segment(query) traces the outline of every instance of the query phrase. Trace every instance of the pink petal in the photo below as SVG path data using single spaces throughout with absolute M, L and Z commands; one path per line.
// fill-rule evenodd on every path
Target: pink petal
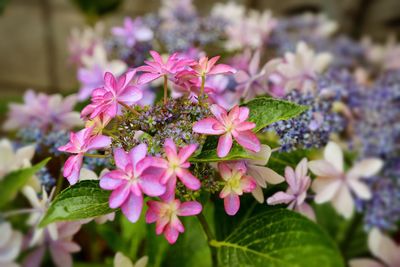
M 294 171 L 290 166 L 286 166 L 285 169 L 285 177 L 286 181 L 291 189 L 296 192 L 298 192 L 299 186 L 298 181 L 296 179 L 296 175 Z
M 222 179 L 226 181 L 230 179 L 232 176 L 232 170 L 228 164 L 226 163 L 219 163 L 218 165 L 218 169 L 220 173 Z
M 142 99 L 143 95 L 143 93 L 139 88 L 132 86 L 128 86 L 122 94 L 118 96 L 118 101 L 126 104 L 130 106 L 131 105 L 132 105 L 136 102 Z
M 232 137 L 231 133 L 225 133 L 224 135 L 220 136 L 218 143 L 217 150 L 217 156 L 221 158 L 227 156 L 231 149 L 233 141 L 232 142 Z
M 56 243 L 49 246 L 51 257 L 53 261 L 56 266 L 65 267 L 73 267 L 72 256 L 59 245 Z
M 122 170 L 125 170 L 127 165 L 130 163 L 130 159 L 127 153 L 121 148 L 118 148 L 114 149 L 114 157 L 115 163 L 118 168 Z
M 165 193 L 166 189 L 165 185 L 161 184 L 158 178 L 159 177 L 149 176 L 148 176 L 141 179 L 140 180 L 140 186 L 143 192 L 148 195 L 153 197 L 158 196 L 159 196 Z
M 281 191 L 276 193 L 267 199 L 267 204 L 270 205 L 284 204 L 288 204 L 296 198 L 292 195 Z
M 198 190 L 201 186 L 201 184 L 199 180 L 190 172 L 186 169 L 182 169 L 177 170 L 176 174 L 180 179 L 181 182 L 187 187 L 192 190 Z
M 199 214 L 202 210 L 202 206 L 199 202 L 195 201 L 189 201 L 187 202 L 181 203 L 180 207 L 178 211 L 178 216 L 190 216 Z
M 256 127 L 256 124 L 255 123 L 244 121 L 246 122 L 243 122 L 237 125 L 235 128 L 236 131 L 241 131 L 239 132 L 251 130 Z
M 70 156 L 65 163 L 63 173 L 64 177 L 66 177 L 70 184 L 71 185 L 73 185 L 77 183 L 79 179 L 80 170 L 82 165 L 83 157 L 82 153 L 74 156 Z
M 238 115 L 239 121 L 243 122 L 247 120 L 249 116 L 249 112 L 250 112 L 249 108 L 245 107 L 240 107 L 239 110 L 239 117 Z
M 303 203 L 303 204 L 296 206 L 295 210 L 309 218 L 311 220 L 315 221 L 316 219 L 315 214 L 311 206 L 307 203 Z
M 186 162 L 191 155 L 196 151 L 197 147 L 197 145 L 195 144 L 190 144 L 192 145 L 188 145 L 180 149 L 178 156 L 180 160 L 181 164 L 182 163 Z
M 213 118 L 205 118 L 207 119 L 203 119 L 197 122 L 193 125 L 193 131 L 199 133 L 204 134 L 215 135 L 219 135 L 224 133 L 223 127 L 220 122 Z M 216 126 L 221 126 L 217 129 L 213 128 Z
M 161 77 L 162 75 L 158 73 L 145 73 L 141 75 L 138 80 L 138 84 L 146 84 L 151 82 Z
M 227 197 L 224 198 L 224 207 L 227 214 L 231 216 L 235 215 L 238 211 L 240 207 L 240 200 L 238 195 L 230 193 Z
M 97 149 L 102 148 L 108 147 L 111 143 L 111 138 L 103 135 L 99 135 L 99 136 L 94 137 L 90 139 L 90 141 L 87 146 L 87 150 Z
M 143 206 L 143 196 L 141 195 L 138 196 L 134 194 L 130 194 L 129 198 L 127 200 L 121 207 L 122 212 L 127 218 L 127 219 L 133 223 L 137 222 L 140 216 Z
M 218 121 L 222 123 L 227 120 L 227 113 L 225 109 L 218 105 L 216 104 L 214 104 L 210 106 L 210 109 L 213 115 L 216 117 Z
M 111 172 L 105 173 L 100 180 L 100 186 L 102 189 L 109 190 L 114 190 L 121 186 L 124 183 L 126 183 L 126 180 L 122 179 L 117 179 L 109 176 L 114 172 L 112 170 Z
M 244 131 L 235 134 L 235 131 L 233 134 L 236 141 L 242 146 L 246 149 L 247 149 L 254 152 L 259 152 L 261 148 L 261 146 L 260 142 L 257 137 L 253 132 L 249 131 Z
M 208 71 L 208 75 L 213 75 L 220 74 L 229 73 L 233 74 L 236 73 L 236 69 L 232 68 L 232 67 L 225 64 L 218 64 L 213 67 L 209 73 Z
M 174 228 L 169 225 L 167 225 L 164 231 L 164 233 L 165 237 L 170 244 L 174 244 L 176 241 L 179 235 L 179 232 Z
M 138 162 L 139 162 L 146 157 L 147 151 L 147 145 L 145 144 L 140 144 L 135 147 L 129 152 L 129 156 L 131 160 L 131 162 L 134 167 L 134 171 L 137 172 L 137 166 Z
M 243 176 L 243 177 L 240 182 L 242 190 L 245 192 L 251 192 L 255 189 L 256 185 L 256 181 L 252 177 L 248 176 Z
M 153 223 L 157 221 L 159 217 L 161 206 L 159 202 L 157 201 L 151 201 L 151 200 L 147 202 L 147 204 L 149 207 L 146 212 L 146 223 Z
M 115 79 L 115 78 L 112 73 L 108 72 L 106 72 L 104 76 L 104 78 L 105 86 L 114 91 L 117 85 L 117 83 Z
M 303 177 L 307 175 L 308 167 L 307 158 L 303 158 L 298 164 L 295 169 L 296 175 L 298 178 Z
M 161 55 L 157 52 L 152 50 L 148 53 L 150 53 L 152 57 L 155 61 L 156 62 L 160 64 L 163 64 L 163 61 Z
M 162 200 L 166 202 L 171 201 L 175 198 L 176 182 L 176 176 L 173 176 L 172 179 L 169 179 L 166 185 L 166 189 L 165 193 L 161 196 L 160 197 Z
M 121 206 L 127 199 L 130 193 L 130 188 L 129 184 L 124 183 L 111 193 L 109 201 L 109 204 L 110 208 L 117 208 Z

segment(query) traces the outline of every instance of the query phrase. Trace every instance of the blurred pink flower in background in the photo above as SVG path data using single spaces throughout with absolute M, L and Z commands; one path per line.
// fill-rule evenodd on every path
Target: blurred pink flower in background
M 145 25 L 143 23 L 141 18 L 137 18 L 133 20 L 129 17 L 125 17 L 123 27 L 112 27 L 111 31 L 113 35 L 122 39 L 127 47 L 133 47 L 137 42 L 141 42 L 148 41 L 152 39 L 154 35 L 152 30 Z

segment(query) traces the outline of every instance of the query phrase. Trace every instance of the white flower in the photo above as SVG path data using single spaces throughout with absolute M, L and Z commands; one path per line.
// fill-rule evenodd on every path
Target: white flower
M 31 145 L 22 147 L 14 151 L 12 144 L 8 139 L 2 139 L 0 142 L 0 180 L 9 173 L 13 171 L 31 166 L 31 161 L 34 155 L 35 151 L 35 145 Z
M 146 267 L 148 262 L 148 257 L 146 256 L 144 256 L 138 260 L 134 265 L 131 260 L 123 254 L 121 252 L 117 252 L 114 259 L 114 267 Z
M 271 169 L 266 166 L 269 159 L 271 155 L 272 151 L 270 147 L 266 145 L 261 145 L 261 150 L 257 153 L 250 152 L 256 159 L 246 160 L 247 172 L 248 175 L 254 178 L 257 184 L 255 189 L 252 192 L 252 194 L 257 201 L 263 204 L 264 200 L 264 197 L 262 189 L 267 187 L 267 183 L 272 184 L 277 184 L 283 182 L 284 178 Z
M 235 2 L 231 1 L 224 3 L 217 2 L 219 3 L 214 4 L 211 11 L 211 16 L 215 18 L 220 18 L 229 23 L 232 24 L 240 22 L 244 18 L 246 10 L 245 6 L 244 5 L 240 5 Z
M 367 185 L 359 180 L 362 178 L 368 178 L 378 173 L 383 165 L 382 159 L 374 158 L 365 159 L 357 163 L 345 174 L 344 170 L 343 153 L 339 145 L 333 142 L 329 142 L 324 150 L 324 160 L 318 160 L 310 161 L 308 165 L 311 171 L 317 176 L 312 185 L 312 189 L 316 192 L 315 201 L 317 203 L 322 203 L 330 201 L 339 214 L 349 219 L 352 216 L 354 208 L 354 201 L 351 194 L 352 193 L 356 194 L 359 198 L 368 199 L 371 197 L 371 193 Z
M 291 52 L 285 53 L 283 60 L 276 67 L 277 74 L 281 76 L 283 90 L 287 93 L 295 89 L 302 91 L 314 91 L 317 74 L 321 74 L 329 65 L 333 58 L 331 54 L 327 53 L 319 53 L 317 54 L 303 42 L 298 42 L 295 53 Z
M 18 256 L 20 252 L 22 244 L 22 233 L 13 230 L 11 224 L 7 222 L 2 222 L 0 225 L 0 231 L 1 235 L 0 242 L 0 267 L 18 267 L 19 265 L 14 262 Z
M 369 249 L 373 256 L 380 260 L 380 261 L 373 260 L 365 258 L 351 260 L 349 263 L 350 267 L 396 267 L 400 266 L 400 246 L 395 243 L 391 238 L 385 235 L 378 229 L 374 228 L 369 234 L 368 239 L 368 243 Z

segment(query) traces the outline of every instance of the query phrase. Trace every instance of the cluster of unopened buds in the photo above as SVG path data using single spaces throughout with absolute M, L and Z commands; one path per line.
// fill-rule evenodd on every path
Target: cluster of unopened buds
M 72 186 L 79 181 L 83 158 L 87 156 L 94 156 L 89 151 L 105 149 L 106 153 L 96 156 L 109 157 L 112 153 L 116 169 L 104 172 L 100 178 L 100 188 L 112 191 L 109 201 L 110 208 L 121 208 L 122 212 L 132 223 L 139 219 L 143 206 L 144 196 L 158 197 L 158 200 L 148 200 L 146 218 L 147 223 L 156 222 L 156 234 L 164 233 L 166 238 L 170 243 L 174 243 L 184 228 L 178 217 L 197 215 L 202 211 L 202 206 L 191 194 L 191 200 L 176 194 L 178 183 L 192 191 L 200 190 L 205 179 L 200 172 L 193 173 L 195 163 L 191 163 L 191 158 L 204 143 L 207 135 L 219 136 L 216 152 L 221 159 L 228 155 L 235 141 L 251 153 L 259 153 L 262 147 L 257 137 L 252 131 L 256 124 L 248 121 L 249 111 L 247 107 L 236 106 L 229 111 L 214 103 L 207 97 L 206 79 L 213 75 L 234 73 L 235 69 L 227 65 L 216 63 L 219 57 L 208 58 L 204 56 L 197 61 L 174 54 L 165 62 L 157 52 L 151 51 L 153 61 L 146 61 L 146 65 L 128 71 L 118 78 L 107 72 L 104 77 L 104 85 L 92 91 L 91 103 L 83 109 L 81 115 L 86 121 L 86 127 L 78 132 L 70 134 L 70 142 L 58 149 L 72 154 L 65 163 L 63 173 Z M 172 101 L 168 96 L 168 83 L 181 92 L 185 92 L 190 103 L 208 109 L 209 116 L 202 115 L 191 123 L 191 134 L 202 136 L 197 143 L 187 143 L 178 136 L 163 139 L 163 144 L 157 150 L 150 153 L 148 146 L 147 133 L 141 131 L 122 133 L 115 132 L 116 125 L 130 118 L 139 116 L 147 108 L 135 105 L 143 96 L 140 86 L 160 78 L 164 78 L 164 99 L 159 104 L 162 110 L 168 108 L 167 103 Z M 252 165 L 245 161 L 220 161 L 214 165 L 222 178 L 217 183 L 220 190 L 220 198 L 224 199 L 225 210 L 230 215 L 235 215 L 239 209 L 240 203 L 239 196 L 246 192 L 252 192 L 261 186 L 265 187 L 265 181 L 259 182 L 249 174 Z M 128 149 L 117 145 L 119 139 L 124 138 L 123 134 L 134 136 L 138 144 Z M 168 118 L 162 123 L 168 123 Z

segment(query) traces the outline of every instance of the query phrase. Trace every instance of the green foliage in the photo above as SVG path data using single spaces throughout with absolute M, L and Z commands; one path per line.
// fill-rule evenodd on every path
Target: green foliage
M 95 0 L 97 1 L 89 0 L 72 0 L 72 1 L 81 11 L 87 15 L 98 15 L 96 16 L 104 15 L 110 13 L 114 11 L 120 6 L 123 1 L 124 0 Z
M 277 121 L 286 120 L 295 117 L 299 115 L 303 112 L 308 109 L 308 107 L 300 105 L 287 101 L 264 97 L 260 97 L 249 101 L 243 105 L 246 106 L 250 109 L 249 121 L 256 123 L 256 127 L 253 131 L 257 132 L 264 128 L 270 124 Z
M 111 213 L 114 209 L 109 208 L 108 200 L 111 192 L 103 190 L 99 186 L 99 182 L 87 180 L 88 181 L 82 181 L 73 186 L 70 187 L 61 192 L 54 200 L 40 224 L 42 227 L 48 224 L 56 221 L 71 220 L 77 220 L 91 218 Z
M 274 209 L 269 211 L 248 219 L 235 229 L 228 238 L 223 241 L 214 241 L 210 244 L 217 247 L 220 264 L 222 266 L 249 266 L 289 267 L 293 266 L 300 267 L 318 267 L 322 266 L 327 267 L 337 267 L 344 266 L 343 260 L 335 244 L 330 238 L 318 225 L 301 215 L 285 209 Z
M 2 207 L 15 197 L 18 192 L 28 181 L 33 175 L 46 165 L 50 158 L 48 158 L 33 166 L 15 171 L 14 171 L 6 175 L 0 182 L 0 207 Z

